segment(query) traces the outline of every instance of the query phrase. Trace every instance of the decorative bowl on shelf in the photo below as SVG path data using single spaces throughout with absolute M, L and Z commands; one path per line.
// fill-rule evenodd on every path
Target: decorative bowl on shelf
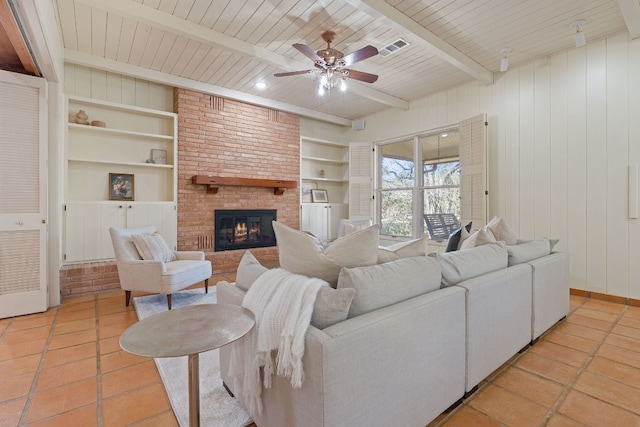
M 91 126 L 100 127 L 105 127 L 106 125 L 107 124 L 103 121 L 101 121 L 95 120 L 91 122 Z

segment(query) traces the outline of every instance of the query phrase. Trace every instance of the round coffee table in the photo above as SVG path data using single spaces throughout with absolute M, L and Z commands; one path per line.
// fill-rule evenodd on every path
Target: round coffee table
M 237 305 L 215 304 L 204 304 L 173 309 L 150 316 L 129 327 L 120 337 L 120 345 L 125 351 L 139 356 L 156 358 L 188 356 L 189 396 L 189 426 L 199 426 L 200 422 L 199 370 L 199 353 L 218 348 L 237 340 L 249 332 L 255 323 L 255 316 L 248 310 Z

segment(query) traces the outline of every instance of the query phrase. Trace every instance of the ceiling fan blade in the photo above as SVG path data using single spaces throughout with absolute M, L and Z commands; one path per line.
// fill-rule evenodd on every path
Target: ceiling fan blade
M 340 65 L 347 67 L 352 65 L 358 62 L 369 58 L 378 54 L 378 50 L 374 46 L 368 45 L 343 57 L 340 61 Z
M 323 61 L 323 60 L 317 53 L 307 46 L 303 44 L 297 44 L 299 43 L 291 45 L 295 48 L 300 52 L 315 62 L 318 61 Z
M 310 69 L 312 70 L 305 70 L 289 72 L 277 73 L 274 74 L 275 77 L 291 76 L 296 75 L 312 73 L 316 71 L 317 70 Z
M 368 83 L 373 83 L 378 80 L 378 75 L 368 73 L 354 70 L 341 70 L 347 72 L 346 77 L 352 79 L 362 81 Z

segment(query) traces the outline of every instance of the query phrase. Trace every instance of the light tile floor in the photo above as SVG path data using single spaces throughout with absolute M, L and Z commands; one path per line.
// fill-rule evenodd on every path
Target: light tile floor
M 125 307 L 123 291 L 108 291 L 94 294 L 65 298 L 60 306 L 43 313 L 0 320 L 0 426 L 177 426 L 176 421 L 158 373 L 152 360 L 131 355 L 121 350 L 118 343 L 120 333 L 138 320 L 133 307 Z M 640 308 L 572 296 L 570 315 L 525 352 L 517 355 L 481 384 L 480 389 L 453 412 L 442 415 L 428 426 L 551 426 L 640 426 Z M 218 277 L 211 280 L 214 284 L 220 279 L 233 281 L 233 277 Z

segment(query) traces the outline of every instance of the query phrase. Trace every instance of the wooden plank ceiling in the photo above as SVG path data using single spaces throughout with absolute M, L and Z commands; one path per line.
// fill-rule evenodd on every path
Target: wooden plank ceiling
M 588 43 L 595 43 L 607 37 L 627 31 L 627 24 L 640 21 L 636 0 L 244 0 L 56 0 L 67 62 L 143 77 L 178 86 L 200 87 L 210 92 L 311 115 L 316 112 L 326 119 L 347 122 L 387 108 L 408 108 L 411 101 L 474 79 L 490 85 L 499 72 L 502 47 L 512 48 L 509 64 L 513 67 L 575 47 L 572 21 L 585 20 L 583 29 Z M 346 93 L 335 89 L 321 97 L 317 93 L 317 80 L 311 74 L 276 78 L 273 73 L 314 68 L 312 61 L 291 46 L 295 43 L 305 44 L 315 51 L 327 47 L 320 34 L 327 29 L 337 33 L 333 47 L 347 54 L 369 44 L 381 49 L 401 38 L 410 45 L 387 56 L 378 55 L 353 65 L 352 69 L 380 75 L 373 85 L 350 80 Z M 264 91 L 255 87 L 257 80 L 268 84 Z

